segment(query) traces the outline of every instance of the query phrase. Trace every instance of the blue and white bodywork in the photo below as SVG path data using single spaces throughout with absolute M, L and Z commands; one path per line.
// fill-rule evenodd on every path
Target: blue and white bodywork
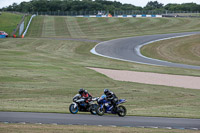
M 98 115 L 102 116 L 104 113 L 117 114 L 122 117 L 124 117 L 126 114 L 126 108 L 123 106 L 119 104 L 121 104 L 126 102 L 126 100 L 124 99 L 117 100 L 119 101 L 115 104 L 117 105 L 116 109 L 114 109 L 112 104 L 111 103 L 111 102 L 106 99 L 106 95 L 102 95 L 98 100 L 98 103 L 99 105 L 96 112 L 97 112 Z

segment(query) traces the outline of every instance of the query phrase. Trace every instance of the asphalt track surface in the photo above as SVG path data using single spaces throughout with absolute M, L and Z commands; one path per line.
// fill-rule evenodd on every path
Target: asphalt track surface
M 185 129 L 196 130 L 200 130 L 200 119 L 195 119 L 175 118 L 151 117 L 147 117 L 131 116 L 120 117 L 116 115 L 107 115 L 101 116 L 93 115 L 69 114 L 49 113 L 41 113 L 21 112 L 0 112 L 0 122 L 9 123 L 21 123 L 25 124 L 28 123 L 35 124 L 39 124 L 70 125 L 87 125 L 106 126 L 110 126 L 115 127 L 119 126 L 124 127 L 132 127 L 151 128 L 155 128 L 174 129 Z
M 165 34 L 153 35 L 139 36 L 126 38 L 116 39 L 108 41 L 102 42 L 95 46 L 91 51 L 94 54 L 101 56 L 119 60 L 125 61 L 138 63 L 152 65 L 160 66 L 175 67 L 191 69 L 199 69 L 200 71 L 200 66 L 196 66 L 183 64 L 173 63 L 150 58 L 144 56 L 140 53 L 140 49 L 141 47 L 150 43 L 162 40 L 187 36 L 195 34 L 200 34 L 200 32 L 186 32 L 184 33 L 179 33 Z

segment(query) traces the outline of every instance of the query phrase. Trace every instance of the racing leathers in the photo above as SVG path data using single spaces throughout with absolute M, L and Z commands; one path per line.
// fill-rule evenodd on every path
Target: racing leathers
M 81 98 L 83 98 L 85 103 L 86 103 L 86 106 L 84 107 L 88 107 L 89 106 L 89 102 L 92 98 L 92 95 L 87 92 L 87 90 L 84 90 L 81 94 Z
M 106 93 L 106 97 L 108 101 L 110 101 L 113 106 L 113 109 L 116 109 L 116 103 L 118 102 L 118 98 L 117 97 L 113 92 L 109 91 Z
M 89 101 L 90 98 L 91 100 L 92 96 L 93 95 L 91 95 L 85 90 L 81 95 L 82 98 L 84 98 L 86 103 L 90 102 Z

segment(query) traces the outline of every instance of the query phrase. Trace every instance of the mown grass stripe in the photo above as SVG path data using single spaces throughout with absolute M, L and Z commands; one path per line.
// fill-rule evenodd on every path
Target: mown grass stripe
M 55 30 L 54 17 L 46 16 L 44 18 L 44 23 L 42 31 L 42 37 L 47 37 L 56 36 Z
M 67 26 L 69 32 L 72 38 L 86 38 L 86 36 L 82 30 L 81 29 L 78 23 L 77 24 L 77 20 L 76 19 L 78 18 L 73 17 L 69 17 L 65 19 Z
M 38 17 L 34 17 L 31 24 L 30 23 L 30 27 L 27 33 L 26 37 L 42 37 L 42 33 L 44 22 L 44 17 L 42 16 L 36 16 Z
M 92 38 L 94 40 L 109 40 L 115 38 L 140 35 L 162 33 L 179 32 L 183 30 L 187 30 L 187 31 L 200 29 L 200 27 L 193 27 L 193 29 L 187 27 L 184 29 L 180 26 L 177 26 L 175 31 L 172 23 L 169 23 L 169 28 L 157 30 L 152 27 L 151 29 L 145 28 L 139 33 L 140 29 L 131 30 L 138 26 L 137 22 L 144 21 L 139 18 L 122 19 L 120 18 L 113 18 L 117 20 L 110 23 L 109 18 L 105 19 L 97 18 L 71 18 L 75 20 L 68 21 L 72 28 L 57 32 L 57 30 L 61 28 L 56 26 L 58 24 L 64 24 L 65 29 L 68 26 L 66 22 L 67 17 L 63 17 L 65 24 L 62 19 L 57 21 L 56 21 L 54 16 L 38 16 L 33 19 L 30 29 L 29 37 L 22 39 L 12 39 L 12 38 L 0 40 L 0 53 L 2 53 L 0 57 L 0 74 L 2 81 L 0 81 L 0 111 L 22 111 L 45 112 L 55 112 L 64 113 L 68 112 L 68 105 L 72 102 L 72 98 L 77 92 L 79 88 L 85 88 L 95 96 L 102 96 L 104 88 L 108 88 L 115 92 L 119 97 L 128 99 L 128 101 L 125 105 L 129 115 L 148 116 L 178 117 L 199 118 L 200 102 L 200 94 L 199 90 L 195 90 L 171 87 L 125 82 L 121 82 L 115 81 L 103 75 L 88 69 L 85 67 L 96 67 L 136 71 L 145 71 L 149 72 L 173 74 L 200 76 L 200 71 L 196 70 L 152 66 L 148 66 L 134 63 L 130 63 L 99 57 L 88 52 L 97 44 L 92 42 L 85 42 L 65 40 L 53 40 L 42 38 L 34 38 L 37 37 L 42 37 L 42 29 L 46 35 L 52 36 L 53 31 L 56 37 L 61 37 L 62 33 L 71 36 L 71 34 L 77 37 L 85 37 L 88 39 Z M 189 19 L 195 26 L 200 24 L 200 19 Z M 48 28 L 43 26 L 44 25 L 44 19 L 49 19 Z M 175 20 L 176 18 L 163 19 L 160 25 L 164 25 L 165 20 Z M 148 18 L 142 18 L 146 21 L 152 21 Z M 149 24 L 145 22 L 142 26 L 146 26 Z M 114 29 L 118 24 L 119 30 Z M 53 25 L 54 29 L 47 29 Z M 77 31 L 81 31 L 83 33 L 78 33 Z M 191 21 L 198 21 L 194 23 Z
M 55 24 L 55 28 L 56 36 L 62 36 L 60 37 L 70 38 L 70 34 L 68 30 L 67 25 L 65 21 L 65 17 L 54 17 Z
M 71 38 L 84 38 L 96 40 L 107 40 L 115 38 L 120 38 L 130 36 L 134 36 L 152 34 L 169 33 L 191 31 L 196 30 L 194 31 L 200 30 L 200 23 L 199 18 L 86 18 L 64 17 L 51 17 L 55 20 L 53 21 L 49 21 L 49 27 L 53 26 L 52 27 L 52 29 L 47 28 L 47 29 L 44 28 L 45 24 L 45 22 L 43 27 L 42 24 L 42 20 L 40 24 L 36 25 L 33 24 L 31 27 L 34 27 L 30 30 L 35 31 L 35 33 L 31 33 L 33 37 L 36 36 L 40 36 L 41 32 L 40 30 L 32 30 L 35 29 L 39 29 L 38 26 L 39 28 L 44 30 L 44 34 L 47 32 L 48 36 L 62 37 Z M 47 16 L 39 16 L 37 17 L 42 17 L 46 19 Z M 39 20 L 34 18 L 34 20 L 38 21 Z M 46 37 L 47 37 L 47 35 L 42 35 Z

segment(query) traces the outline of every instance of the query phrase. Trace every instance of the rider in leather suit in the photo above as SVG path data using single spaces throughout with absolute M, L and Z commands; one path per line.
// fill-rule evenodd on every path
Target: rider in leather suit
M 81 98 L 85 99 L 84 102 L 88 105 L 89 105 L 89 101 L 92 97 L 92 95 L 88 93 L 88 91 L 83 89 L 82 87 L 79 91 L 79 93 L 81 96 Z
M 110 101 L 113 106 L 114 111 L 116 108 L 116 103 L 118 102 L 118 98 L 117 97 L 113 92 L 108 89 L 104 89 L 104 94 L 105 94 L 108 101 Z

